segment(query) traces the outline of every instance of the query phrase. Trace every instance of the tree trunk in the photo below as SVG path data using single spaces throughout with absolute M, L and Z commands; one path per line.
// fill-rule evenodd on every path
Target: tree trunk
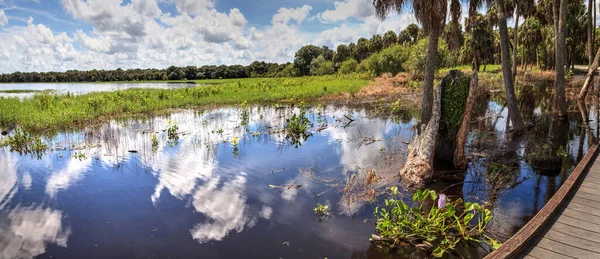
M 566 17 L 568 0 L 561 0 L 560 5 L 558 25 L 557 46 L 555 53 L 556 55 L 555 61 L 556 63 L 556 94 L 555 107 L 558 114 L 558 117 L 563 119 L 567 117 L 566 101 L 565 90 L 565 54 L 566 48 L 565 44 L 566 24 Z
M 513 84 L 515 82 L 517 74 L 517 52 L 518 38 L 519 8 L 520 10 L 518 3 L 515 8 L 515 22 L 513 34 L 513 53 L 512 51 L 513 56 L 513 60 L 512 66 L 513 64 L 512 71 L 512 76 Z
M 435 89 L 435 94 L 432 105 L 431 114 L 431 118 L 427 124 L 422 124 L 421 134 L 417 136 L 412 145 L 409 145 L 408 150 L 407 159 L 400 171 L 400 175 L 403 182 L 406 186 L 418 188 L 422 187 L 428 181 L 433 177 L 433 162 L 435 155 L 435 150 L 441 114 L 441 97 L 446 79 L 444 76 Z
M 524 130 L 524 122 L 519 110 L 514 89 L 513 78 L 511 69 L 509 45 L 510 45 L 509 40 L 507 24 L 504 7 L 504 0 L 496 0 L 496 4 L 498 8 L 498 23 L 500 31 L 501 58 L 506 99 L 507 99 L 508 112 L 513 124 L 513 129 L 517 132 Z
M 584 84 L 578 96 L 578 99 L 585 99 L 586 96 L 590 86 L 593 81 L 594 76 L 599 65 L 600 59 L 600 48 L 599 50 L 596 54 L 595 58 L 594 58 L 592 63 L 588 70 L 587 76 Z
M 592 59 L 594 54 L 593 51 L 593 34 L 592 29 L 593 23 L 592 19 L 593 17 L 592 13 L 593 9 L 593 2 L 590 0 L 588 0 L 588 5 L 587 26 L 588 32 L 587 30 L 588 42 L 588 65 L 591 66 L 592 64 Z
M 467 169 L 468 164 L 465 153 L 465 148 L 469 131 L 469 130 L 476 91 L 478 87 L 478 69 L 472 71 L 472 76 L 469 88 L 469 91 L 465 108 L 462 121 L 456 137 L 457 141 L 456 147 L 454 155 L 454 164 L 455 168 L 460 169 Z M 479 63 L 478 54 L 474 59 L 475 66 L 479 68 Z
M 428 44 L 428 48 L 424 81 L 422 101 L 421 118 L 421 124 L 427 125 L 432 115 L 433 89 L 434 80 L 435 74 L 435 69 L 437 61 L 437 54 L 439 37 L 440 31 L 437 29 L 433 29 L 430 34 Z

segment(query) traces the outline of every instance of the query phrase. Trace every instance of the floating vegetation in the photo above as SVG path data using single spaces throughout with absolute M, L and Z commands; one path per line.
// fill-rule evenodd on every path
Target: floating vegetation
M 497 241 L 487 236 L 486 231 L 488 224 L 492 218 L 491 211 L 476 203 L 464 202 L 460 199 L 452 201 L 443 194 L 438 195 L 435 191 L 427 190 L 418 191 L 412 196 L 413 205 L 409 206 L 400 199 L 396 199 L 398 187 L 391 187 L 393 197 L 385 200 L 385 206 L 375 208 L 374 214 L 377 219 L 376 228 L 379 235 L 373 235 L 371 239 L 380 249 L 390 251 L 404 244 L 410 244 L 424 250 L 431 251 L 434 257 L 441 257 L 446 253 L 455 249 L 457 245 L 463 242 L 487 243 L 493 249 L 497 249 L 501 244 Z M 473 226 L 470 222 L 475 218 L 478 223 Z
M 250 110 L 247 106 L 248 106 L 246 100 L 239 105 L 241 110 L 240 113 L 241 121 L 241 125 L 244 126 L 248 125 L 249 124 Z
M 178 133 L 177 135 L 178 128 L 178 124 L 177 122 L 172 120 L 168 120 L 167 129 L 167 135 L 169 140 L 177 140 L 178 138 Z
M 30 154 L 36 156 L 39 160 L 48 148 L 48 145 L 44 142 L 38 137 L 34 137 L 30 134 L 23 131 L 17 128 L 12 136 L 7 136 L 7 138 L 0 143 L 0 147 L 10 147 L 10 152 L 17 152 L 21 155 L 26 154 Z
M 285 138 L 291 142 L 297 148 L 313 134 L 308 131 L 314 125 L 306 116 L 306 110 L 302 108 L 299 114 L 293 114 L 291 118 L 286 119 L 287 125 L 286 123 L 285 130 L 286 134 Z
M 154 152 L 158 149 L 159 143 L 158 136 L 156 132 L 153 132 L 151 136 L 152 148 L 152 149 Z
M 78 152 L 73 153 L 72 157 L 75 159 L 79 159 L 77 160 L 82 161 L 86 159 L 87 157 L 85 153 L 77 151 Z
M 330 211 L 329 206 L 318 203 L 316 207 L 314 209 L 315 214 L 318 218 L 319 222 L 323 222 L 323 220 L 327 220 L 333 216 L 333 215 Z

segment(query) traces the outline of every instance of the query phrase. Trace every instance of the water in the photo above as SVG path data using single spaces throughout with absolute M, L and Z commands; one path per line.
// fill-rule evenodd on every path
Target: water
M 372 212 L 375 205 L 366 191 L 370 188 L 380 191 L 387 183 L 397 184 L 396 176 L 406 154 L 406 143 L 413 139 L 416 119 L 407 115 L 399 119 L 378 115 L 373 107 L 330 106 L 308 109 L 308 117 L 314 124 L 311 135 L 296 148 L 281 130 L 290 116 L 299 112 L 298 108 L 266 106 L 246 109 L 230 108 L 179 111 L 166 117 L 138 118 L 108 122 L 98 127 L 63 133 L 47 139 L 55 150 L 38 159 L 0 149 L 0 258 L 134 258 L 390 258 L 370 245 L 368 239 L 375 231 Z M 572 114 L 570 122 L 560 124 L 547 118 L 544 98 L 526 99 L 541 93 L 520 93 L 525 117 L 536 121 L 533 136 L 510 138 L 505 134 L 506 113 L 501 96 L 488 98 L 477 113 L 481 119 L 473 124 L 474 130 L 470 137 L 469 151 L 474 157 L 467 174 L 455 184 L 440 182 L 430 187 L 447 192 L 453 198 L 461 197 L 468 201 L 491 202 L 495 217 L 492 229 L 507 236 L 519 230 L 545 203 L 559 187 L 585 152 L 596 130 L 597 103 L 590 104 L 586 115 L 593 119 L 586 131 L 576 106 L 571 105 Z M 534 169 L 521 158 L 532 144 L 545 141 L 564 147 L 569 156 L 558 170 L 545 171 Z M 490 160 L 506 162 L 515 168 L 506 184 L 492 188 L 484 175 Z M 334 215 L 320 223 L 312 210 L 317 203 L 329 205 Z M 169 140 L 165 131 L 169 120 L 178 121 L 179 140 Z M 372 186 L 365 186 L 363 180 L 370 170 L 382 178 Z M 150 132 L 158 132 L 159 146 L 153 150 Z M 483 250 L 462 251 L 476 257 L 486 254 Z M 426 256 L 423 252 L 411 251 L 415 256 Z M 240 139 L 237 148 L 232 142 L 236 137 Z
M 16 97 L 22 99 L 32 97 L 36 92 L 18 93 L 4 93 L 1 91 L 14 90 L 37 91 L 44 91 L 49 90 L 61 94 L 68 92 L 75 94 L 83 94 L 91 92 L 98 92 L 122 90 L 134 88 L 155 89 L 173 89 L 189 87 L 194 87 L 195 83 L 192 82 L 188 83 L 153 82 L 152 82 L 145 83 L 22 83 L 0 84 L 0 97 Z

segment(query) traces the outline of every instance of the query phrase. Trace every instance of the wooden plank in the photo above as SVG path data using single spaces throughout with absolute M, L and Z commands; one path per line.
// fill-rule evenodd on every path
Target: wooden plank
M 600 184 L 600 179 L 597 179 L 592 177 L 588 177 L 586 176 L 584 181 L 587 182 L 595 183 L 596 184 Z
M 586 179 L 590 179 L 595 182 L 596 182 L 600 181 L 600 172 L 593 172 L 595 173 L 589 172 L 586 177 Z
M 551 229 L 552 230 L 556 231 L 588 240 L 595 242 L 600 242 L 600 233 L 592 231 L 587 229 L 586 230 L 584 226 L 573 226 L 572 224 L 560 222 L 561 221 L 556 221 L 558 222 L 555 222 Z M 597 244 L 600 245 L 600 243 Z
M 600 225 L 595 224 L 584 221 L 580 219 L 571 217 L 563 214 L 558 218 L 557 222 L 568 225 L 572 227 L 576 227 L 587 230 L 593 232 L 600 233 Z
M 571 201 L 567 206 L 567 208 L 573 210 L 585 213 L 589 215 L 591 215 L 598 216 L 600 219 L 600 209 L 595 209 L 595 208 L 584 205 L 579 204 Z
M 600 243 L 591 241 L 586 239 L 579 238 L 575 236 L 562 233 L 551 229 L 545 234 L 544 238 L 546 238 L 558 242 L 577 248 L 582 249 L 596 253 L 599 253 L 599 259 L 600 257 Z
M 588 177 L 587 179 L 586 177 L 581 185 L 583 187 L 589 188 L 591 189 L 600 191 L 600 184 L 596 184 L 590 181 L 588 181 Z
M 570 217 L 580 219 L 580 220 L 595 224 L 600 224 L 600 217 L 588 214 L 583 212 L 572 210 L 568 208 L 563 211 L 563 215 L 566 215 Z
M 581 198 L 589 201 L 600 202 L 600 195 L 596 195 L 588 193 L 582 191 L 578 191 L 575 195 L 574 197 Z
M 557 259 L 570 258 L 574 258 L 567 255 L 561 254 L 545 249 L 541 247 L 534 247 L 530 252 L 529 250 L 528 256 L 531 256 L 535 258 L 548 259 Z
M 537 246 L 544 248 L 553 252 L 571 256 L 577 258 L 582 258 L 596 259 L 600 258 L 600 253 L 598 253 L 569 245 L 546 238 L 542 238 L 539 242 Z
M 597 209 L 600 209 L 600 201 L 595 201 L 593 200 L 587 199 L 576 195 L 571 201 L 571 203 L 574 203 Z M 600 196 L 598 196 L 598 199 L 600 200 Z
M 580 186 L 578 190 L 579 193 L 580 191 L 588 193 L 593 195 L 598 193 L 600 190 L 598 190 L 584 186 Z
M 524 226 L 514 235 L 509 239 L 499 248 L 489 254 L 486 258 L 491 259 L 511 258 L 522 253 L 523 249 L 528 246 L 528 242 L 532 240 L 536 233 L 538 233 L 554 214 L 558 207 L 559 209 L 566 198 L 572 194 L 573 187 L 579 182 L 581 176 L 585 176 L 585 172 L 593 163 L 598 152 L 598 144 L 593 144 L 589 149 L 585 156 L 581 160 L 573 171 L 559 189 L 540 211 Z

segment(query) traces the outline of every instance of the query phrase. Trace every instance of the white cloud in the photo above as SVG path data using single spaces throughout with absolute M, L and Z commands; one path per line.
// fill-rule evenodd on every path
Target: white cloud
M 351 17 L 359 19 L 364 19 L 372 16 L 375 12 L 373 5 L 369 1 L 365 0 L 343 0 L 334 2 L 335 10 L 327 10 L 317 16 L 321 22 L 328 23 L 344 21 Z
M 0 9 L 0 26 L 6 26 L 4 25 L 8 24 L 8 19 L 6 15 L 5 14 L 4 10 Z
M 299 24 L 303 23 L 309 16 L 312 7 L 308 5 L 303 6 L 298 8 L 292 9 L 284 8 L 280 8 L 278 12 L 273 16 L 272 21 L 272 25 L 283 24 L 287 24 L 291 21 L 294 20 Z

